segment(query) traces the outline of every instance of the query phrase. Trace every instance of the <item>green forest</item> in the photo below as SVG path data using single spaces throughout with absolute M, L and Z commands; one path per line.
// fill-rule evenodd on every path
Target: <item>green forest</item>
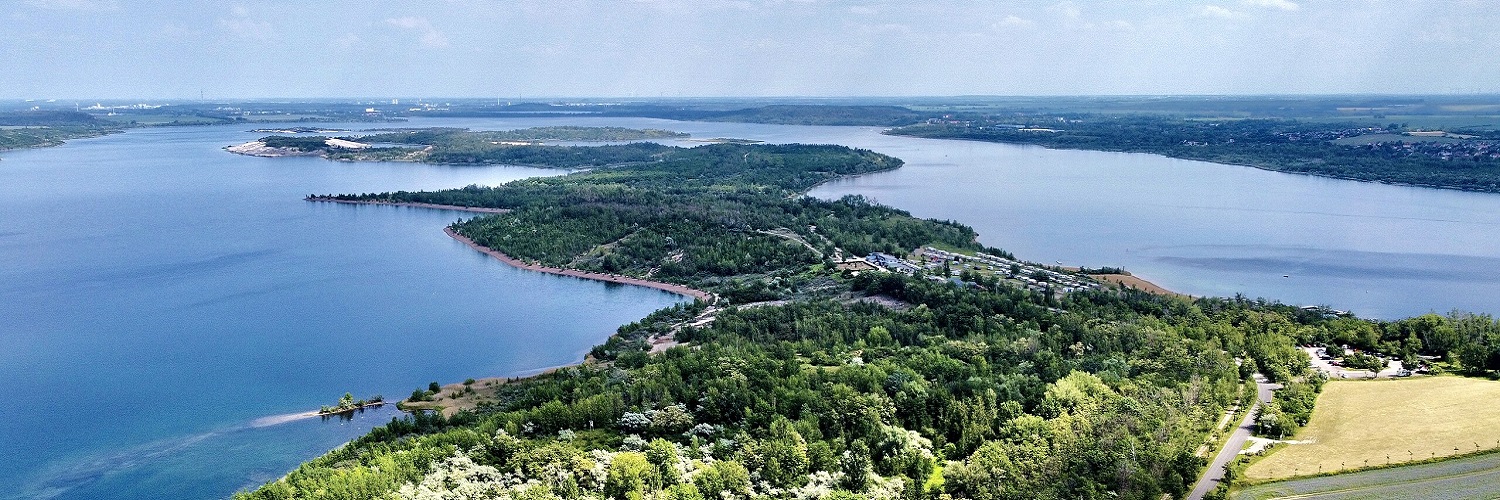
M 338 137 L 345 140 L 377 145 L 367 149 L 349 149 L 327 146 L 325 136 L 268 136 L 259 140 L 268 146 L 317 153 L 329 159 L 356 161 L 409 161 L 456 165 L 490 165 L 497 164 L 535 166 L 550 168 L 583 168 L 653 161 L 670 148 L 655 143 L 639 142 L 582 148 L 573 148 L 542 145 L 542 141 L 589 142 L 612 142 L 687 137 L 687 134 L 657 129 L 632 129 L 616 127 L 584 127 L 560 126 L 501 131 L 474 131 L 458 128 L 389 129 L 365 135 Z
M 43 147 L 59 145 L 69 139 L 93 137 L 121 131 L 120 127 L 101 123 L 89 114 L 77 112 L 57 111 L 13 111 L 0 113 L 0 151 L 34 147 Z
M 537 155 L 610 166 L 559 176 L 440 191 L 335 195 L 339 199 L 428 203 L 513 209 L 508 213 L 457 221 L 452 227 L 475 241 L 524 260 L 684 284 L 716 292 L 719 302 L 680 304 L 621 327 L 585 364 L 501 385 L 495 397 L 452 417 L 422 412 L 397 420 L 254 491 L 239 493 L 241 499 L 340 498 L 639 498 L 666 499 L 757 498 L 889 499 L 1181 498 L 1207 462 L 1199 454 L 1225 410 L 1248 396 L 1247 378 L 1258 372 L 1290 386 L 1272 406 L 1264 431 L 1290 434 L 1306 422 L 1320 384 L 1299 344 L 1345 343 L 1377 352 L 1435 354 L 1480 373 L 1500 358 L 1500 324 L 1487 317 L 1456 314 L 1381 323 L 1258 300 L 1165 297 L 1129 289 L 1107 288 L 1063 294 L 1019 288 L 992 277 L 965 275 L 959 283 L 919 274 L 838 271 L 831 265 L 840 258 L 876 251 L 903 253 L 926 244 L 981 251 L 973 230 L 957 222 L 926 220 L 857 197 L 825 202 L 802 195 L 808 188 L 832 178 L 900 167 L 900 159 L 840 146 L 719 144 L 694 148 L 635 145 L 648 160 L 620 163 L 618 147 L 513 146 Z M 667 335 L 681 344 L 652 355 L 647 339 Z
M 638 352 L 511 384 L 498 400 L 480 410 L 447 420 L 425 415 L 393 423 L 242 498 L 462 498 L 458 492 L 504 498 L 1152 498 L 1182 495 L 1204 463 L 1193 453 L 1222 411 L 1239 397 L 1242 372 L 1231 353 L 1263 357 L 1263 364 L 1296 371 L 1307 366 L 1291 343 L 1295 331 L 1319 326 L 1287 309 L 1243 300 L 1192 303 L 1130 291 L 1086 292 L 1057 298 L 1006 287 L 987 292 L 896 275 L 866 275 L 844 283 L 859 292 L 883 294 L 911 305 L 900 310 L 867 304 L 814 299 L 776 307 L 729 309 L 708 328 L 681 330 L 678 338 L 691 346 L 652 356 Z
M 775 298 L 790 290 L 806 269 L 848 255 L 864 255 L 873 251 L 903 252 L 931 242 L 979 250 L 974 230 L 962 225 L 916 219 L 907 213 L 854 197 L 828 202 L 799 195 L 808 188 L 836 177 L 899 168 L 901 161 L 884 155 L 837 146 L 716 144 L 692 148 L 678 148 L 649 144 L 592 147 L 512 146 L 523 155 L 569 158 L 569 164 L 615 162 L 625 150 L 652 160 L 554 177 L 527 179 L 496 187 L 471 186 L 455 190 L 329 196 L 336 199 L 425 203 L 512 209 L 510 213 L 459 222 L 454 229 L 478 242 L 517 258 L 549 265 L 641 277 L 699 287 L 735 299 Z
M 55 146 L 71 139 L 94 137 L 119 131 L 117 129 L 86 127 L 19 127 L 17 128 L 0 128 L 0 150 L 19 149 L 23 148 Z
M 660 129 L 635 129 L 620 127 L 548 126 L 521 129 L 494 131 L 470 131 L 466 129 L 446 128 L 431 128 L 375 130 L 376 134 L 359 136 L 359 140 L 369 142 L 411 143 L 420 144 L 442 144 L 463 141 L 556 141 L 589 142 L 626 141 L 650 139 L 685 138 L 690 134 Z
M 1467 131 L 1469 139 L 1443 141 L 1398 135 L 1407 128 L 1394 122 L 1383 127 L 1305 122 L 1286 119 L 1188 119 L 1143 115 L 1083 115 L 1024 115 L 961 121 L 937 121 L 894 129 L 889 133 L 919 137 L 976 140 L 1039 145 L 1051 148 L 1153 153 L 1170 157 L 1258 167 L 1263 169 L 1350 179 L 1500 193 L 1500 144 L 1492 131 Z M 1368 144 L 1339 144 L 1339 139 L 1384 135 L 1396 138 Z

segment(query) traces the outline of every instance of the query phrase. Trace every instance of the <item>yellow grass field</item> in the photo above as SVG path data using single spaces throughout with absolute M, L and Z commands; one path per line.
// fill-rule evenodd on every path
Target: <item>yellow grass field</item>
M 1311 443 L 1286 445 L 1248 468 L 1244 475 L 1251 480 L 1281 479 L 1295 476 L 1349 469 L 1426 459 L 1500 447 L 1500 382 L 1448 376 L 1410 379 L 1366 381 L 1330 381 L 1324 388 L 1310 422 L 1294 439 Z

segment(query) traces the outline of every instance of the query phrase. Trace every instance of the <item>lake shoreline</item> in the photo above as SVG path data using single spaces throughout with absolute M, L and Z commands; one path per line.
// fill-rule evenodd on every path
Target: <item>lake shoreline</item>
M 544 368 L 515 376 L 494 376 L 471 379 L 472 382 L 444 384 L 437 395 L 445 395 L 450 404 L 443 404 L 436 401 L 402 401 L 397 403 L 397 408 L 408 413 L 420 411 L 437 411 L 446 417 L 451 417 L 460 411 L 473 409 L 481 397 L 493 397 L 499 387 L 513 382 L 526 380 L 546 375 L 562 369 L 584 365 L 591 362 L 591 356 L 579 362 Z M 633 285 L 651 288 L 710 302 L 715 298 L 713 294 L 685 286 L 606 274 L 542 266 L 525 262 L 493 249 L 481 245 L 469 238 L 458 233 L 450 227 L 445 227 L 444 232 L 450 237 L 477 251 L 488 255 L 506 264 L 519 269 L 604 282 Z M 447 208 L 446 206 L 434 205 L 433 207 Z M 473 391 L 466 394 L 466 388 Z
M 1136 289 L 1153 294 L 1172 297 L 1193 298 L 1191 295 L 1176 292 L 1144 279 L 1128 274 L 1100 274 L 1096 275 L 1088 275 L 1092 278 L 1114 284 L 1123 288 L 1129 288 Z
M 415 202 L 400 202 L 365 200 L 346 200 L 320 196 L 309 196 L 304 199 L 310 202 L 320 202 L 362 205 L 382 205 L 457 211 L 488 214 L 497 214 L 510 213 L 510 209 L 475 207 L 468 207 Z
M 482 400 L 493 399 L 501 388 L 507 384 L 524 381 L 547 375 L 563 369 L 583 366 L 593 362 L 592 357 L 587 357 L 578 362 L 537 369 L 524 371 L 514 376 L 494 376 L 470 379 L 466 381 L 441 385 L 434 399 L 421 401 L 403 400 L 396 403 L 396 408 L 408 414 L 423 411 L 432 411 L 441 413 L 445 417 L 451 417 L 462 411 L 476 409 Z
M 715 296 L 711 293 L 681 285 L 647 280 L 620 275 L 606 274 L 586 271 L 549 267 L 525 262 L 493 249 L 479 244 L 471 239 L 458 233 L 449 226 L 443 229 L 447 235 L 477 251 L 484 253 L 516 268 L 544 273 L 605 282 L 641 286 L 711 302 Z
M 1179 156 L 1159 152 L 1093 148 L 1076 148 L 1054 147 L 1032 143 L 1000 141 L 957 137 L 932 137 L 895 133 L 888 129 L 879 133 L 885 135 L 921 139 L 964 141 L 1034 147 L 1057 151 L 1084 151 L 1129 154 L 1148 154 L 1176 160 L 1201 162 L 1226 166 L 1246 167 L 1269 172 L 1329 179 L 1404 187 L 1410 187 L 1472 193 L 1500 194 L 1500 191 L 1490 190 L 1448 185 L 1371 179 L 1340 175 L 1280 169 L 1249 163 L 1237 163 Z

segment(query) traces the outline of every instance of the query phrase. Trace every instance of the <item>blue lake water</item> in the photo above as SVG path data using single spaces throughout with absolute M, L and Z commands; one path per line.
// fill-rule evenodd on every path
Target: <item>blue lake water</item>
M 440 229 L 463 214 L 425 209 L 307 203 L 304 194 L 449 188 L 558 173 L 542 169 L 330 162 L 311 158 L 265 159 L 230 155 L 219 148 L 265 135 L 244 131 L 258 126 L 143 129 L 44 149 L 0 153 L 0 399 L 0 485 L 19 498 L 215 498 L 271 479 L 393 417 L 394 410 L 375 410 L 348 422 L 307 419 L 267 425 L 267 417 L 307 411 L 349 392 L 398 398 L 427 382 L 521 373 L 577 361 L 618 326 L 682 299 L 663 292 L 514 270 L 451 240 Z M 1244 295 L 1349 309 L 1363 315 L 1390 318 L 1453 309 L 1500 313 L 1500 196 L 1342 181 L 1158 157 L 884 136 L 875 128 L 793 126 L 576 118 L 418 120 L 401 126 L 455 126 L 496 129 L 565 124 L 663 128 L 692 133 L 695 138 L 732 137 L 778 142 L 834 143 L 875 150 L 907 160 L 903 169 L 828 183 L 811 193 L 824 198 L 860 193 L 922 216 L 957 220 L 977 228 L 983 242 L 1038 262 L 1123 267 L 1171 289 L 1198 295 Z M 333 124 L 352 130 L 383 125 Z
M 1366 316 L 1390 319 L 1455 309 L 1500 314 L 1500 195 L 1346 181 L 1140 154 L 1053 150 L 1038 147 L 940 140 L 904 139 L 888 147 L 873 148 L 908 160 L 903 169 L 828 183 L 811 193 L 824 198 L 858 193 L 927 217 L 958 220 L 975 227 L 984 243 L 1004 248 L 1027 260 L 1090 267 L 1119 266 L 1174 291 L 1200 296 L 1246 295 L 1302 305 L 1327 305 Z
M 304 194 L 444 188 L 558 173 L 539 169 L 338 163 L 306 158 L 266 159 L 230 155 L 219 148 L 258 137 L 238 127 L 142 129 L 45 149 L 5 153 L 0 163 L 0 381 L 0 488 L 19 498 L 213 498 L 271 479 L 393 417 L 394 410 L 372 411 L 351 422 L 312 419 L 255 427 L 258 418 L 314 410 L 346 393 L 400 398 L 430 381 L 452 382 L 475 376 L 512 375 L 576 361 L 621 325 L 681 299 L 663 292 L 515 270 L 448 238 L 441 230 L 460 214 L 426 209 L 308 203 Z

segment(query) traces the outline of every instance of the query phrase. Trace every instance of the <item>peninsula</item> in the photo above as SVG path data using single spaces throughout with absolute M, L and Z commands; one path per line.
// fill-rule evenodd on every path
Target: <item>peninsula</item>
M 575 127 L 561 126 L 505 131 L 472 131 L 454 128 L 400 129 L 372 130 L 370 134 L 338 137 L 312 136 L 270 136 L 254 141 L 224 148 L 231 153 L 265 157 L 311 156 L 343 161 L 399 161 L 464 165 L 504 164 L 550 168 L 584 168 L 631 162 L 649 161 L 662 146 L 651 143 L 635 142 L 651 139 L 686 138 L 687 134 L 655 129 L 631 129 L 615 127 Z M 590 143 L 623 143 L 591 150 L 588 155 L 568 155 L 576 151 L 544 146 L 548 142 Z
M 446 410 L 399 419 L 240 498 L 286 498 L 306 494 L 385 494 L 408 498 L 453 491 L 452 477 L 468 478 L 464 490 L 495 496 L 603 498 L 794 498 L 813 490 L 858 497 L 989 498 L 1000 491 L 1038 498 L 1112 497 L 1156 500 L 1187 495 L 1236 410 L 1252 406 L 1256 373 L 1282 386 L 1257 421 L 1287 434 L 1306 424 L 1323 380 L 1298 344 L 1349 344 L 1394 358 L 1406 353 L 1467 360 L 1450 368 L 1484 371 L 1500 344 L 1500 322 L 1456 316 L 1381 322 L 1261 300 L 1177 297 L 1102 283 L 1073 271 L 1021 262 L 1002 250 L 980 246 L 972 229 L 957 222 L 928 220 L 854 196 L 828 201 L 802 196 L 812 186 L 840 177 L 901 167 L 899 158 L 838 146 L 716 144 L 690 148 L 634 143 L 626 146 L 506 146 L 488 149 L 484 158 L 519 154 L 599 167 L 566 175 L 438 191 L 319 196 L 337 200 L 504 209 L 451 224 L 448 234 L 512 264 L 595 279 L 620 277 L 699 290 L 705 295 L 621 327 L 582 364 L 516 380 L 429 387 L 418 407 Z M 1443 344 L 1404 343 L 1403 338 L 1441 338 L 1444 326 L 1462 323 L 1466 332 Z M 1088 271 L 1121 275 L 1115 268 Z
M 120 132 L 123 127 L 103 122 L 86 113 L 62 111 L 0 111 L 0 151 L 29 148 L 57 146 L 71 139 L 94 137 Z

